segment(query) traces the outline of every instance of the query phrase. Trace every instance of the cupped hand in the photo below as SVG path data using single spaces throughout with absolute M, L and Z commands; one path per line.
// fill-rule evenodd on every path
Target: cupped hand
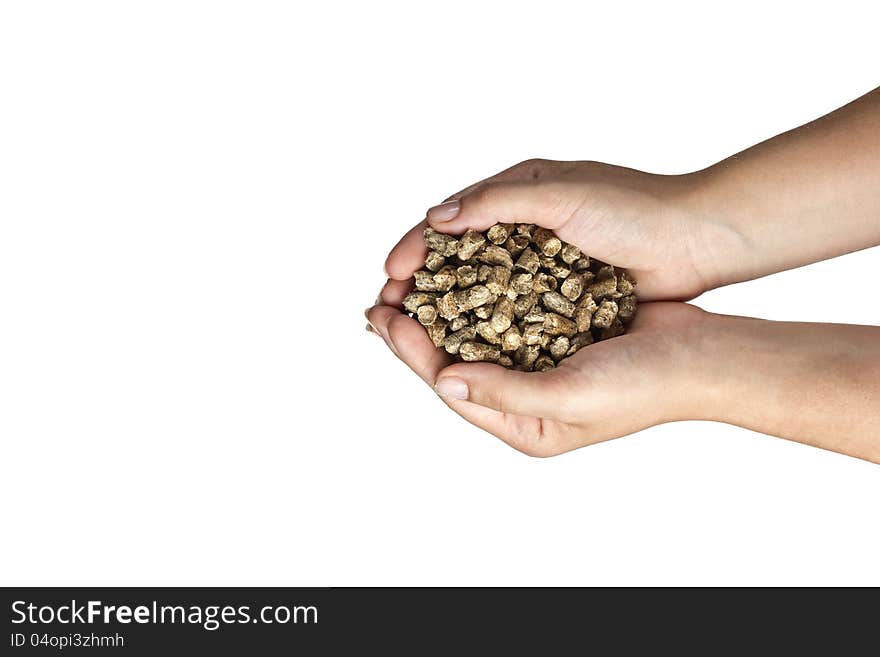
M 627 434 L 652 425 L 688 416 L 689 393 L 686 364 L 705 313 L 694 307 L 668 300 L 690 299 L 716 284 L 715 261 L 735 251 L 740 236 L 722 225 L 698 219 L 687 203 L 693 182 L 689 176 L 661 176 L 594 162 L 557 162 L 531 159 L 470 187 L 428 211 L 426 219 L 407 233 L 389 254 L 386 264 L 389 280 L 367 318 L 392 351 L 434 389 L 449 407 L 469 421 L 528 454 L 546 456 Z M 426 252 L 422 234 L 427 225 L 445 233 L 460 234 L 471 228 L 482 231 L 497 223 L 534 223 L 554 230 L 560 238 L 575 245 L 592 257 L 628 269 L 638 281 L 636 293 L 642 303 L 627 334 L 583 348 L 551 371 L 523 373 L 486 363 L 458 363 L 432 343 L 423 327 L 400 311 L 402 299 L 412 288 L 412 272 L 422 268 Z
M 445 351 L 436 348 L 421 325 L 391 305 L 376 305 L 366 315 L 375 332 L 386 342 L 390 349 L 439 394 L 447 405 L 466 420 L 496 436 L 518 450 L 533 456 L 549 456 L 628 434 L 656 424 L 690 417 L 695 351 L 701 340 L 703 321 L 708 314 L 689 304 L 670 302 L 643 303 L 627 334 L 585 347 L 550 371 L 524 373 L 488 363 L 455 363 Z M 382 293 L 392 304 L 408 290 L 407 284 L 392 281 Z
M 706 219 L 692 209 L 691 199 L 698 183 L 695 176 L 662 176 L 595 162 L 566 162 L 528 160 L 453 195 L 447 202 L 429 209 L 426 218 L 405 235 L 388 256 L 385 269 L 392 280 L 405 281 L 422 266 L 426 252 L 422 234 L 427 224 L 441 232 L 459 235 L 469 228 L 484 230 L 496 223 L 534 223 L 554 230 L 560 238 L 577 246 L 589 256 L 630 270 L 638 282 L 637 294 L 641 301 L 690 299 L 721 283 L 721 270 L 743 247 L 743 238 L 738 232 L 722 223 Z

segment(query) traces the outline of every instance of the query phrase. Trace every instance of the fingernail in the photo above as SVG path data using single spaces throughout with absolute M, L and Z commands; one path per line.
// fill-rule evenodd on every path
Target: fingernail
M 444 222 L 449 221 L 456 217 L 460 210 L 460 202 L 457 200 L 452 200 L 430 208 L 427 212 L 427 217 L 430 221 L 439 222 Z
M 448 399 L 461 400 L 466 400 L 468 397 L 468 387 L 465 381 L 454 377 L 446 377 L 438 381 L 435 387 L 435 392 L 440 396 Z
M 375 329 L 369 322 L 366 325 L 365 330 L 378 336 L 379 336 L 378 332 Z
M 369 320 L 369 311 L 376 306 L 371 306 L 367 308 L 366 308 L 364 312 L 364 316 Z

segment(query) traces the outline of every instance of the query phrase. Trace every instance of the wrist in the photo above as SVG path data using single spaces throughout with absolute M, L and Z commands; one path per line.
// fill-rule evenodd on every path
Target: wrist
M 880 463 L 880 443 L 877 439 L 877 429 L 880 424 L 880 410 L 874 401 L 880 397 L 880 327 L 865 326 L 778 322 L 705 313 L 698 331 L 689 336 L 694 352 L 690 359 L 695 373 L 694 393 L 688 408 L 688 418 L 719 421 L 870 460 Z
M 656 302 L 649 304 L 651 310 L 663 316 L 667 328 L 660 327 L 658 332 L 663 338 L 655 350 L 662 354 L 665 362 L 675 364 L 671 368 L 664 364 L 660 369 L 662 375 L 650 380 L 654 384 L 644 397 L 643 402 L 656 416 L 655 423 L 689 420 L 719 420 L 724 410 L 724 401 L 730 393 L 731 381 L 722 374 L 728 366 L 726 362 L 732 350 L 727 345 L 725 320 L 730 318 L 710 313 L 689 304 Z
M 765 379 L 765 373 L 786 369 L 776 361 L 784 348 L 766 335 L 768 327 L 776 323 L 763 320 L 710 313 L 692 306 L 685 306 L 693 311 L 687 325 L 677 332 L 678 353 L 676 357 L 678 377 L 675 383 L 677 404 L 670 411 L 677 416 L 670 419 L 716 421 L 745 426 L 749 426 L 749 415 L 761 404 L 762 386 L 768 383 Z
M 704 312 L 700 322 L 687 338 L 692 350 L 691 363 L 694 374 L 689 409 L 689 419 L 736 423 L 736 400 L 743 394 L 741 378 L 745 373 L 743 369 L 746 353 L 751 350 L 751 345 L 747 345 L 744 336 L 736 336 L 741 318 Z
M 676 211 L 684 228 L 690 258 L 703 291 L 758 277 L 754 244 L 743 229 L 739 220 L 737 195 L 729 193 L 711 168 L 682 176 L 679 191 L 674 200 Z

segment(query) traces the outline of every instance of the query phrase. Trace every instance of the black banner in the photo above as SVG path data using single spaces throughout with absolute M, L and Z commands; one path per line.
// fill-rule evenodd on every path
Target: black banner
M 345 654 L 381 650 L 410 655 L 439 650 L 468 654 L 475 650 L 493 651 L 505 646 L 547 654 L 612 650 L 614 654 L 636 648 L 715 651 L 720 646 L 752 650 L 781 649 L 804 643 L 815 649 L 826 645 L 836 653 L 874 627 L 873 607 L 858 592 L 841 590 L 575 589 L 470 589 L 172 588 L 1 588 L 5 634 L 0 655 L 115 653 L 138 655 L 232 653 L 245 654 Z

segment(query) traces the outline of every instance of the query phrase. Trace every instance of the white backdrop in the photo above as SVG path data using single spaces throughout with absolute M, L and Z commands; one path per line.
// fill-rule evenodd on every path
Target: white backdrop
M 829 111 L 880 84 L 878 14 L 875 3 L 739 3 L 723 11 L 711 3 L 542 3 L 151 2 L 3 3 L 0 14 L 0 585 L 723 584 L 880 584 L 880 470 L 876 465 L 724 425 L 698 422 L 672 424 L 547 460 L 525 457 L 456 417 L 365 328 L 362 314 L 383 284 L 382 264 L 389 247 L 433 204 L 461 187 L 528 157 L 601 160 L 663 173 L 691 171 Z M 880 324 L 880 302 L 874 289 L 880 250 L 875 249 L 705 295 L 695 302 L 708 310 L 778 319 L 826 321 L 826 303 L 846 309 L 839 321 Z

